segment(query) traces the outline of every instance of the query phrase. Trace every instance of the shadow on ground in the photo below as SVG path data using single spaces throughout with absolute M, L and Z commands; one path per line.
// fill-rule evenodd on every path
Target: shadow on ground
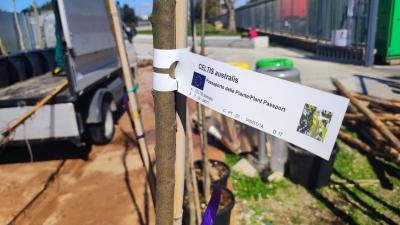
M 48 161 L 55 160 L 80 159 L 87 160 L 92 147 L 91 145 L 79 147 L 69 141 L 50 141 L 52 142 L 32 143 L 30 144 L 32 150 L 33 162 Z M 22 145 L 16 146 L 7 146 L 3 149 L 0 149 L 0 164 L 23 163 L 30 163 L 30 156 L 29 149 L 26 145 Z
M 398 221 L 393 219 L 393 215 L 400 217 L 400 209 L 397 207 L 387 202 L 384 198 L 362 186 L 353 180 L 341 174 L 337 170 L 333 170 L 333 174 L 342 181 L 340 182 L 333 180 L 332 179 L 331 184 L 328 188 L 328 191 L 312 190 L 308 190 L 311 195 L 326 206 L 332 213 L 348 224 L 363 224 L 363 223 L 354 218 L 354 209 L 359 210 L 364 216 L 368 217 L 368 220 L 376 222 L 378 224 L 382 223 L 387 224 L 398 224 Z M 388 164 L 379 160 L 375 160 L 375 163 L 379 165 L 381 175 L 385 175 L 385 172 L 393 176 L 399 177 L 399 170 Z M 382 188 L 384 188 L 382 181 L 379 177 L 380 183 Z M 384 181 L 390 182 L 389 178 L 385 178 Z M 389 212 L 392 216 L 387 215 Z M 329 195 L 328 192 L 332 192 Z M 378 208 L 379 204 L 380 211 Z

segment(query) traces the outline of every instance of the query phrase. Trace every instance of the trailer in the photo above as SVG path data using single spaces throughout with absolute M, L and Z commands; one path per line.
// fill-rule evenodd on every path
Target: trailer
M 38 50 L 15 54 L 0 58 L 0 130 L 5 130 L 9 124 L 23 114 L 39 100 L 50 93 L 54 88 L 67 79 L 68 87 L 52 99 L 50 103 L 40 108 L 35 114 L 16 129 L 14 133 L 10 135 L 10 141 L 17 142 L 26 140 L 39 141 L 62 139 L 70 140 L 77 144 L 87 143 L 98 144 L 108 144 L 113 137 L 115 129 L 114 122 L 116 111 L 121 107 L 121 101 L 124 90 L 120 61 L 116 48 L 110 20 L 104 0 L 53 0 L 53 9 L 62 26 L 63 46 L 63 57 L 65 65 L 65 73 L 61 75 L 53 75 L 51 71 L 54 65 L 53 49 Z M 136 68 L 133 63 L 131 68 Z

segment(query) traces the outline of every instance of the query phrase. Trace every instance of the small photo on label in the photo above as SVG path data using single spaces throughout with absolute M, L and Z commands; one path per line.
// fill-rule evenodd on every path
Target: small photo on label
M 301 133 L 311 137 L 319 141 L 324 141 L 326 133 L 327 133 L 329 124 L 332 118 L 332 113 L 326 110 L 317 108 L 318 107 L 306 103 L 303 110 L 297 129 L 297 131 Z

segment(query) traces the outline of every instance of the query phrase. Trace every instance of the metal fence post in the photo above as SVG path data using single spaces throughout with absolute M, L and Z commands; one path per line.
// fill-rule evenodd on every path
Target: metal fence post
M 368 21 L 368 30 L 366 47 L 365 62 L 365 66 L 372 66 L 374 63 L 374 50 L 376 37 L 377 23 L 377 16 L 378 12 L 379 0 L 370 0 L 369 16 Z

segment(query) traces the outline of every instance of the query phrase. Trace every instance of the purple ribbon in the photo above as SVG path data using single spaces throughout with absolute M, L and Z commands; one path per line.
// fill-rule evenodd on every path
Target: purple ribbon
M 201 225 L 213 225 L 218 209 L 221 197 L 221 189 L 218 187 L 214 187 L 213 190 L 212 195 L 205 212 L 203 216 L 203 219 Z
M 124 93 L 124 94 L 122 98 L 123 103 L 124 107 L 127 112 L 131 125 L 132 128 L 135 135 L 136 140 L 138 138 L 135 131 L 135 125 L 130 111 L 129 104 L 129 98 L 127 93 Z M 139 138 L 144 138 L 144 136 L 144 134 L 142 135 L 143 137 L 141 137 Z

